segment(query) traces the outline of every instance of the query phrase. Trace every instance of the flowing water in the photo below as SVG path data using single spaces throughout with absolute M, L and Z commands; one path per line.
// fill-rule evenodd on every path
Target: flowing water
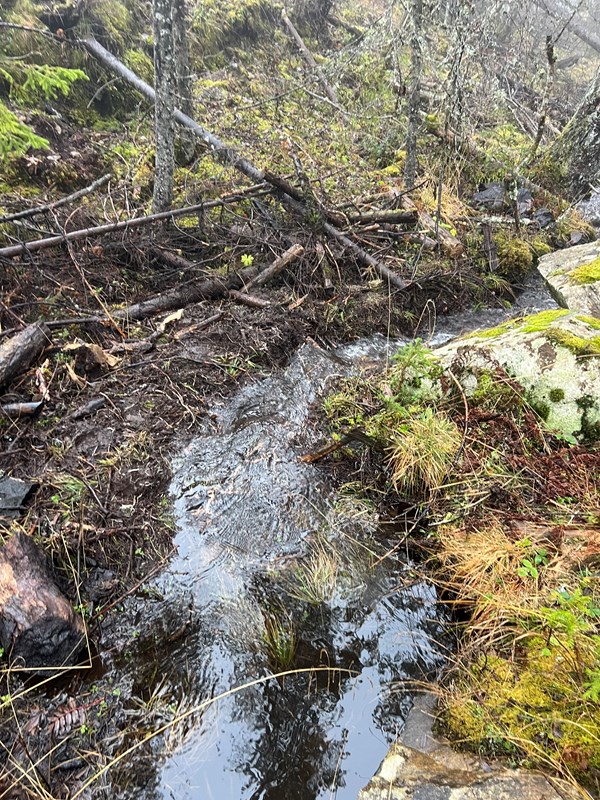
M 185 718 L 122 768 L 118 780 L 120 797 L 183 800 L 316 800 L 322 798 L 353 800 L 372 775 L 406 720 L 419 682 L 434 680 L 445 664 L 451 644 L 434 586 L 420 575 L 400 548 L 398 533 L 377 525 L 373 514 L 350 495 L 337 492 L 325 467 L 299 460 L 323 440 L 315 408 L 326 390 L 365 364 L 383 363 L 403 342 L 376 338 L 327 353 L 310 341 L 297 351 L 286 370 L 250 385 L 213 414 L 210 425 L 174 458 L 171 492 L 174 498 L 177 554 L 153 587 L 156 600 L 151 614 L 147 600 L 131 611 L 145 641 L 133 671 L 124 661 L 120 669 L 130 672 L 132 695 L 142 698 L 155 725 L 177 712 Z M 431 340 L 438 345 L 463 330 L 495 324 L 510 315 L 505 309 L 487 310 L 446 319 Z M 278 679 L 270 677 L 278 668 L 276 653 L 294 650 L 293 668 L 322 668 Z M 522 297 L 516 310 L 545 308 L 554 305 L 537 283 Z M 318 564 L 318 580 L 310 583 Z

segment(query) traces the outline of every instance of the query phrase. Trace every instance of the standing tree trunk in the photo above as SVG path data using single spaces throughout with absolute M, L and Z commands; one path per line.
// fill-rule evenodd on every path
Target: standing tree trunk
M 415 184 L 417 167 L 417 135 L 419 124 L 420 99 L 423 58 L 421 45 L 422 33 L 423 0 L 411 0 L 411 21 L 412 29 L 410 46 L 411 54 L 411 61 L 409 83 L 408 108 L 408 120 L 406 142 L 406 159 L 404 173 L 404 181 L 407 189 L 413 189 Z
M 173 16 L 171 0 L 154 0 L 154 64 L 156 97 L 155 108 L 155 132 L 156 146 L 153 203 L 152 208 L 154 214 L 170 209 L 172 204 L 173 188 L 175 122 L 174 118 L 176 74 L 173 28 Z
M 558 163 L 566 163 L 568 171 L 568 179 L 574 191 L 588 191 L 591 186 L 597 186 L 600 181 L 600 67 L 582 102 L 574 115 L 553 147 L 553 154 Z
M 185 0 L 173 0 L 172 5 L 174 50 L 175 54 L 176 88 L 176 105 L 183 113 L 192 118 L 194 117 L 194 113 L 192 97 L 192 79 L 190 66 L 187 30 L 187 12 Z M 185 164 L 190 163 L 193 158 L 195 150 L 195 138 L 192 131 L 180 125 L 179 134 L 178 160 Z

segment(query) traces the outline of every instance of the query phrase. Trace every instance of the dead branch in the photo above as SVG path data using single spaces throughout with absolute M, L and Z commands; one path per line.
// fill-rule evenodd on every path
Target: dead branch
M 464 252 L 464 246 L 458 239 L 447 231 L 427 212 L 423 210 L 418 210 L 415 204 L 407 195 L 402 198 L 402 203 L 405 209 L 418 213 L 419 222 L 423 228 L 433 233 L 439 241 L 444 250 L 453 258 L 461 256 Z
M 281 188 L 282 179 L 278 179 L 279 185 L 273 180 L 275 176 L 260 170 L 231 147 L 226 146 L 220 139 L 204 129 L 188 116 L 176 108 L 174 115 L 176 121 L 193 131 L 197 137 L 209 147 L 216 159 L 233 167 L 258 183 L 266 180 L 282 192 L 281 200 L 287 208 L 303 218 L 309 213 L 303 204 L 303 197 L 290 195 L 287 190 Z M 84 39 L 77 42 L 110 70 L 126 80 L 151 101 L 155 103 L 155 91 L 94 39 Z M 380 275 L 398 288 L 404 288 L 408 285 L 383 264 L 365 251 L 329 223 L 325 223 L 322 230 L 352 250 L 356 257 L 363 263 L 375 269 Z M 0 256 L 4 253 L 0 249 Z
M 414 224 L 418 222 L 419 216 L 416 210 L 407 210 L 387 209 L 385 210 L 376 210 L 352 213 L 346 215 L 348 222 L 352 224 L 369 224 L 375 222 L 379 223 L 402 224 Z
M 558 0 L 534 0 L 535 5 L 556 20 L 560 21 L 567 18 L 566 27 L 569 30 L 582 41 L 597 52 L 600 53 L 600 39 L 596 36 L 591 28 L 580 23 L 575 18 L 575 10 L 569 5 Z
M 105 235 L 110 233 L 132 229 L 157 222 L 171 220 L 182 216 L 200 215 L 208 209 L 231 204 L 248 197 L 251 191 L 256 191 L 257 185 L 236 193 L 216 200 L 150 215 L 130 219 L 115 223 L 108 223 L 103 225 L 78 230 L 55 236 L 0 248 L 0 257 L 9 258 L 61 245 L 68 242 Z M 257 186 L 264 187 L 264 181 Z
M 48 212 L 70 203 L 93 192 L 105 184 L 111 179 L 112 175 L 108 173 L 95 181 L 90 185 L 71 194 L 59 200 L 43 205 L 26 209 L 13 214 L 0 217 L 0 224 L 6 223 Z
M 245 285 L 245 292 L 256 286 L 261 286 L 281 272 L 287 265 L 301 256 L 304 252 L 304 248 L 299 244 L 294 244 L 280 256 Z
M 270 301 L 236 290 L 229 290 L 228 296 L 235 301 L 253 308 L 266 308 L 270 306 Z
M 327 80 L 324 74 L 320 68 L 295 27 L 289 18 L 284 8 L 282 11 L 282 19 L 288 30 L 294 40 L 306 62 L 314 72 L 322 86 L 329 100 L 340 113 L 344 119 L 348 118 L 344 111 L 340 106 L 336 93 Z
M 18 374 L 26 370 L 43 351 L 50 342 L 50 336 L 48 327 L 41 323 L 33 323 L 0 345 L 0 387 L 6 385 Z

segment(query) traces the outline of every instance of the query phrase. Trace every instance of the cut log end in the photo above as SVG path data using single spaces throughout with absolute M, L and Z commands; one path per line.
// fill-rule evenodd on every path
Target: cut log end
M 19 532 L 10 537 L 0 550 L 0 643 L 12 664 L 36 671 L 45 671 L 73 665 L 77 662 L 85 643 L 85 633 L 82 620 L 74 611 L 70 603 L 53 581 L 44 554 L 30 537 Z

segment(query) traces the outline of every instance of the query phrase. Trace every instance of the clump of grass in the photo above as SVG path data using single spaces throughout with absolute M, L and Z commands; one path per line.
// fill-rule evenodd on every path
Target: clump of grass
M 409 417 L 391 436 L 387 451 L 388 462 L 391 468 L 391 481 L 395 489 L 401 493 L 412 497 L 425 494 L 442 485 L 461 444 L 461 435 L 455 423 L 444 414 L 427 407 L 422 413 Z
M 443 721 L 452 738 L 473 749 L 495 755 L 507 755 L 529 766 L 551 767 L 565 777 L 579 782 L 597 796 L 600 786 L 600 639 L 598 632 L 600 610 L 589 581 L 585 579 L 575 580 L 574 586 L 551 591 L 536 610 L 524 604 L 515 609 L 509 636 L 499 639 L 455 675 L 454 683 L 443 700 Z
M 319 605 L 331 599 L 335 592 L 337 584 L 339 565 L 338 559 L 333 551 L 321 543 L 314 548 L 309 557 L 300 563 L 291 575 L 284 581 L 284 588 L 288 595 L 293 598 L 311 605 Z
M 284 670 L 290 667 L 294 660 L 298 642 L 296 626 L 291 613 L 282 607 L 274 607 L 263 611 L 264 628 L 263 637 L 263 644 L 271 667 L 275 670 Z

